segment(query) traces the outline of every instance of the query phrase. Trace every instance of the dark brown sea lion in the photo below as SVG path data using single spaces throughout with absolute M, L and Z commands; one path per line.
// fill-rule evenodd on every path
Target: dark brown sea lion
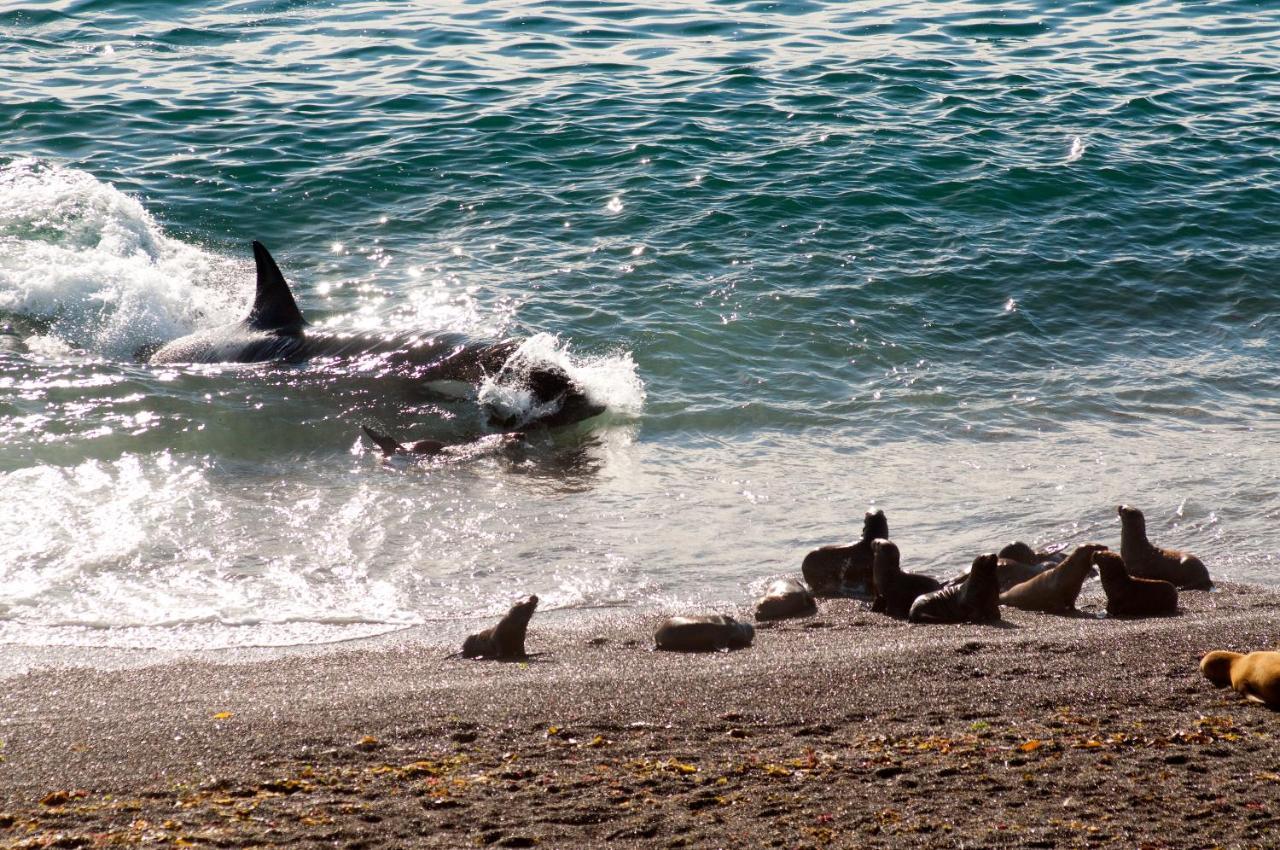
M 1086 544 L 1076 547 L 1067 559 L 1060 564 L 1024 582 L 1017 584 L 999 596 L 1000 604 L 1025 610 L 1052 613 L 1064 613 L 1072 611 L 1084 581 L 1092 569 L 1093 554 L 1107 550 L 1102 544 Z
M 467 658 L 508 659 L 519 659 L 526 658 L 525 641 L 528 624 L 537 607 L 539 601 L 537 596 L 530 596 L 526 601 L 513 605 L 506 615 L 493 627 L 467 637 L 463 644 L 462 655 Z
M 958 623 L 962 622 L 983 623 L 1000 620 L 997 577 L 997 557 L 994 552 L 976 557 L 964 582 L 922 595 L 915 599 L 909 610 L 909 618 L 912 622 L 931 623 Z
M 770 584 L 765 595 L 758 601 L 755 613 L 756 619 L 761 621 L 810 616 L 817 613 L 816 602 L 812 593 L 802 584 L 793 578 L 778 578 Z
M 805 580 L 817 596 L 840 596 L 847 590 L 875 595 L 871 565 L 873 560 L 871 545 L 874 540 L 888 537 L 887 519 L 881 509 L 865 512 L 862 535 L 859 541 L 848 545 L 828 545 L 812 551 L 805 556 L 801 569 Z
M 728 615 L 708 614 L 704 615 L 678 616 L 667 618 L 655 631 L 655 646 L 660 650 L 686 652 L 709 652 L 750 647 L 754 637 L 754 627 L 748 623 L 740 623 Z
M 903 572 L 900 567 L 900 553 L 897 545 L 886 539 L 876 539 L 872 545 L 874 557 L 873 569 L 876 594 L 871 610 L 899 618 L 906 618 L 909 614 L 911 606 L 917 597 L 941 589 L 942 584 L 931 576 Z
M 400 453 L 427 455 L 437 455 L 447 447 L 446 443 L 434 440 L 423 440 L 408 444 L 402 444 L 391 436 L 363 424 L 362 429 L 366 435 L 382 452 L 385 458 Z
M 1229 686 L 1250 700 L 1280 709 L 1280 651 L 1258 651 L 1245 654 L 1227 651 L 1214 651 L 1206 654 L 1199 665 L 1202 673 L 1219 688 Z
M 1122 522 L 1121 537 L 1121 554 L 1131 576 L 1156 579 L 1167 581 L 1184 590 L 1207 590 L 1212 588 L 1212 581 L 1204 564 L 1194 555 L 1175 550 L 1163 549 L 1152 544 L 1147 538 L 1144 514 L 1139 509 L 1126 505 L 1121 505 L 1116 508 Z
M 1036 565 L 1046 564 L 1055 565 L 1062 562 L 1066 556 L 1066 552 L 1060 549 L 1052 551 L 1048 550 L 1035 550 L 1029 545 L 1022 541 L 1014 541 L 1001 548 L 997 554 L 1000 559 Z
M 1131 577 L 1121 556 L 1108 551 L 1094 552 L 1093 562 L 1099 571 L 1103 588 L 1107 601 L 1106 609 L 1109 616 L 1130 617 L 1170 616 L 1177 613 L 1177 588 L 1167 581 Z

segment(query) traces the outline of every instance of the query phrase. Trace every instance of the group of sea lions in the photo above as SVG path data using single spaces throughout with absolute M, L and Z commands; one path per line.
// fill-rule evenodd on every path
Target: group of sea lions
M 966 574 L 944 583 L 931 576 L 902 571 L 898 546 L 888 538 L 888 523 L 882 510 L 866 512 L 861 539 L 851 544 L 821 547 L 805 556 L 801 571 L 808 586 L 790 576 L 773 580 L 756 606 L 756 620 L 767 621 L 815 615 L 818 610 L 815 596 L 872 598 L 871 611 L 918 623 L 988 623 L 1000 620 L 1000 605 L 1053 614 L 1072 614 L 1083 583 L 1096 568 L 1105 596 L 1108 617 L 1172 616 L 1178 612 L 1178 590 L 1210 590 L 1213 584 L 1203 563 L 1194 555 L 1155 546 L 1147 539 L 1144 516 L 1139 509 L 1123 504 L 1116 509 L 1122 523 L 1120 554 L 1097 542 L 1078 545 L 1070 552 L 1038 552 L 1018 541 L 997 552 L 977 556 Z M 655 649 L 684 652 L 721 651 L 751 646 L 755 627 L 719 613 L 668 617 L 654 634 Z M 1280 652 L 1237 653 L 1218 651 L 1207 654 L 1200 665 L 1205 676 L 1219 686 L 1229 685 L 1252 700 L 1280 708 Z M 526 629 L 538 602 L 536 595 L 512 607 L 497 625 L 465 639 L 462 656 L 501 659 L 523 658 Z
M 944 583 L 931 576 L 902 571 L 898 546 L 888 537 L 887 520 L 880 509 L 865 514 L 862 539 L 846 546 L 825 546 L 807 554 L 802 564 L 802 574 L 818 596 L 868 596 L 873 599 L 872 610 L 915 622 L 989 622 L 1000 619 L 999 605 L 1056 614 L 1071 614 L 1084 581 L 1096 569 L 1101 578 L 1109 615 L 1126 618 L 1176 614 L 1178 590 L 1207 590 L 1213 586 L 1207 570 L 1196 556 L 1155 546 L 1147 539 L 1144 516 L 1139 509 L 1123 505 L 1116 508 L 1122 524 L 1120 555 L 1097 543 L 1079 545 L 1071 552 L 1036 552 L 1024 543 L 1013 542 L 997 553 L 978 555 L 965 575 Z

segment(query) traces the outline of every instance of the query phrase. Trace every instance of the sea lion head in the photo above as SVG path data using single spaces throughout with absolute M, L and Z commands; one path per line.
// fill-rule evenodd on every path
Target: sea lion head
M 1145 519 L 1143 513 L 1138 509 L 1128 505 L 1118 505 L 1117 510 L 1122 526 L 1126 530 L 1131 530 L 1145 535 Z
M 887 520 L 882 509 L 877 509 L 873 511 L 867 511 L 864 516 L 864 523 L 862 535 L 863 540 L 873 541 L 879 539 L 887 539 L 889 536 Z
M 514 616 L 521 617 L 527 622 L 535 612 L 540 599 L 536 595 L 532 595 L 524 601 L 513 605 L 507 616 Z
M 1202 674 L 1219 688 L 1231 685 L 1231 668 L 1234 661 L 1242 657 L 1239 653 L 1224 651 L 1213 651 L 1206 654 L 1201 660 L 1200 667 Z
M 1093 554 L 1092 562 L 1099 572 L 1104 581 L 1114 579 L 1127 578 L 1128 574 L 1122 556 L 1109 551 L 1098 551 Z
M 986 553 L 976 558 L 972 561 L 970 575 L 982 579 L 989 577 L 995 578 L 998 565 L 998 555 L 995 553 Z
M 1029 545 L 1022 541 L 1013 541 L 1002 548 L 998 553 L 998 557 L 1004 559 L 1026 564 L 1032 564 L 1036 563 L 1037 559 L 1036 553 Z
M 900 553 L 898 547 L 889 540 L 881 538 L 873 541 L 872 546 L 873 557 L 872 570 L 873 580 L 878 591 L 882 591 L 892 583 L 894 577 L 900 573 Z

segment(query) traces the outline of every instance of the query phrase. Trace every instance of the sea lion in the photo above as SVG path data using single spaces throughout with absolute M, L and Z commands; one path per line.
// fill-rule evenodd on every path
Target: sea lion
M 423 455 L 435 455 L 441 453 L 448 445 L 438 440 L 422 440 L 409 444 L 402 444 L 391 436 L 363 424 L 362 429 L 368 438 L 382 451 L 385 458 L 401 453 Z
M 900 552 L 895 543 L 885 539 L 876 539 L 872 545 L 874 557 L 873 570 L 876 593 L 871 610 L 902 619 L 909 615 L 911 606 L 917 597 L 941 589 L 942 584 L 931 576 L 903 572 L 900 567 Z
M 998 559 L 994 552 L 977 557 L 973 562 L 967 578 L 963 583 L 946 587 L 920 596 L 911 604 L 908 617 L 912 622 L 925 623 L 958 623 L 963 622 L 982 623 L 998 621 L 1000 617 L 998 597 L 999 591 L 996 572 Z
M 1152 544 L 1147 537 L 1144 514 L 1138 509 L 1127 505 L 1120 505 L 1117 509 L 1122 524 L 1121 533 L 1121 554 L 1131 576 L 1168 581 L 1183 590 L 1207 590 L 1212 588 L 1212 581 L 1204 564 L 1194 555 L 1175 550 L 1163 549 Z
M 535 594 L 523 602 L 513 605 L 508 612 L 495 626 L 467 637 L 463 644 L 462 655 L 466 658 L 509 659 L 522 659 L 527 657 L 525 650 L 525 641 L 528 624 L 539 602 L 538 598 Z
M 875 539 L 887 539 L 889 535 L 887 521 L 882 510 L 865 512 L 862 536 L 857 542 L 847 545 L 830 545 L 821 547 L 808 553 L 803 560 L 801 570 L 805 580 L 817 596 L 840 596 L 846 588 L 859 590 L 867 595 L 874 595 L 874 583 L 871 566 L 873 559 L 871 545 Z
M 1099 571 L 1104 592 L 1107 600 L 1106 609 L 1109 616 L 1134 617 L 1167 616 L 1177 614 L 1177 588 L 1167 581 L 1131 577 L 1127 571 L 1125 562 L 1121 556 L 1108 551 L 1094 552 L 1093 562 Z
M 765 595 L 758 601 L 755 613 L 756 619 L 761 621 L 810 616 L 817 613 L 816 602 L 812 593 L 802 584 L 793 578 L 787 577 L 777 579 L 770 584 Z
M 1246 654 L 1227 651 L 1211 651 L 1202 658 L 1200 668 L 1203 674 L 1218 687 L 1230 686 L 1250 700 L 1280 709 L 1280 651 L 1257 651 Z
M 748 623 L 739 623 L 732 616 L 713 614 L 677 616 L 664 620 L 655 632 L 655 645 L 658 650 L 685 652 L 710 652 L 750 647 L 754 637 L 754 627 Z
M 1061 549 L 1053 551 L 1045 550 L 1033 550 L 1031 546 L 1022 541 L 1013 541 L 1002 548 L 997 554 L 1000 559 L 1034 565 L 1055 565 L 1061 563 L 1068 555 Z
M 1049 613 L 1066 613 L 1074 610 L 1075 603 L 1084 581 L 1092 569 L 1092 559 L 1095 552 L 1106 551 L 1107 547 L 1100 544 L 1084 544 L 1075 548 L 1064 562 L 1030 579 L 1014 586 L 1000 595 L 999 600 L 1000 604 L 1025 610 Z

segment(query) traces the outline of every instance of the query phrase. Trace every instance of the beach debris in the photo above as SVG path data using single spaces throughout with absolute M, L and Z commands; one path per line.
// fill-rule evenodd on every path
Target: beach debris
M 68 790 L 57 790 L 47 793 L 40 801 L 42 805 L 50 807 L 58 807 L 63 806 L 73 800 L 88 797 L 89 791 L 82 789 L 72 789 Z
M 813 594 L 799 581 L 790 577 L 783 577 L 775 580 L 769 585 L 764 596 L 757 603 L 755 614 L 756 620 L 767 621 L 811 616 L 817 613 L 817 605 Z
M 732 616 L 716 614 L 695 615 L 670 617 L 660 624 L 654 635 L 656 649 L 681 652 L 711 652 L 750 647 L 754 638 L 754 627 L 748 623 L 739 623 Z
M 513 605 L 506 615 L 493 627 L 467 637 L 463 644 L 461 653 L 464 658 L 480 658 L 501 660 L 526 658 L 525 641 L 528 624 L 536 609 L 539 601 L 535 594 L 522 602 Z
M 234 717 L 234 713 L 229 711 L 220 711 L 211 715 L 211 719 L 215 721 L 221 721 L 228 720 Z

